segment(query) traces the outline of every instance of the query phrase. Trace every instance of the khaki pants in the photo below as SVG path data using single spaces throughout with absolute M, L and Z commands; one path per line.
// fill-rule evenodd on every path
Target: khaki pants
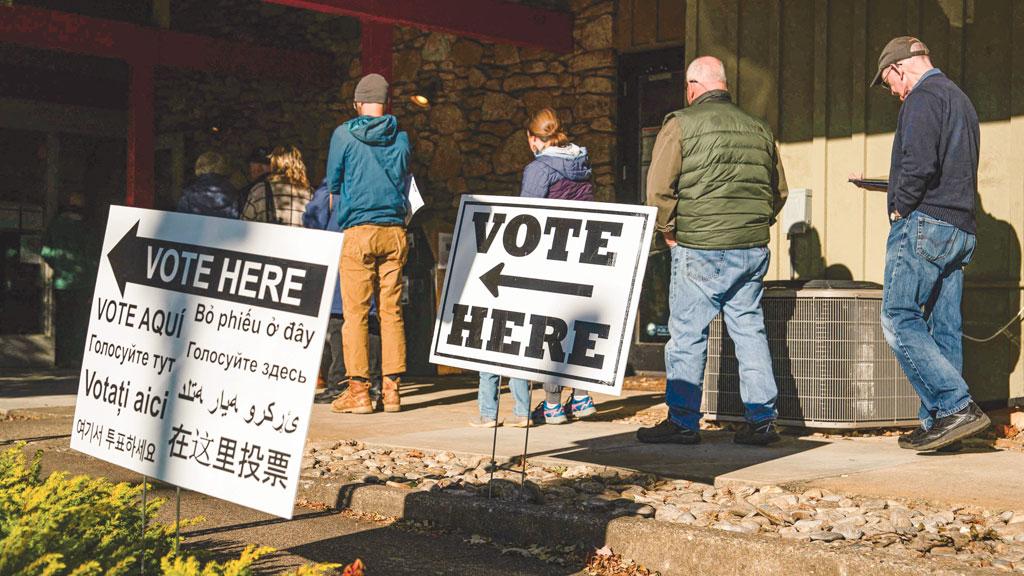
M 382 371 L 384 375 L 402 374 L 406 367 L 406 345 L 400 300 L 402 291 L 402 269 L 407 259 L 408 251 L 405 227 L 399 226 L 381 226 L 369 224 L 356 226 L 345 230 L 339 269 L 344 321 L 342 331 L 344 345 L 343 352 L 347 376 L 369 379 L 369 350 L 368 319 L 371 301 L 375 292 L 380 321 Z

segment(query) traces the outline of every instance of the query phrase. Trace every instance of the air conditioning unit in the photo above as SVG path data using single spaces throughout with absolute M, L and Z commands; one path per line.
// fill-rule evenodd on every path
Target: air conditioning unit
M 880 321 L 882 287 L 873 282 L 817 281 L 767 282 L 762 302 L 775 379 L 779 389 L 778 403 L 779 423 L 815 428 L 867 428 L 917 426 L 919 400 L 884 338 Z M 734 348 L 720 315 L 710 326 L 703 404 L 708 419 L 726 421 L 742 421 L 744 412 L 739 393 L 739 370 Z

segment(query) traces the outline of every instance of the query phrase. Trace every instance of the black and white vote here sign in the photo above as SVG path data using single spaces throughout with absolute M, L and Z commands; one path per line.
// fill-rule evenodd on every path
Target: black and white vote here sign
M 342 242 L 341 234 L 276 225 L 114 206 L 110 211 L 93 300 L 72 432 L 72 448 L 157 479 L 280 516 L 291 518 Z
M 431 349 L 431 362 L 619 395 L 657 211 L 652 207 L 557 200 L 466 195 L 462 198 L 447 267 L 447 274 Z

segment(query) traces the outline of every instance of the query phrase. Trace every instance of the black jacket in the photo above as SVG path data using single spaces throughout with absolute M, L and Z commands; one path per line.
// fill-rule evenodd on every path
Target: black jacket
M 184 188 L 178 204 L 178 212 L 237 219 L 239 215 L 237 190 L 227 177 L 216 174 L 205 174 L 199 176 Z
M 922 78 L 912 90 L 901 107 L 893 144 L 888 193 L 888 211 L 897 210 L 904 218 L 916 210 L 973 234 L 976 230 L 975 203 L 979 157 L 980 132 L 978 116 L 970 100 L 959 87 L 936 69 Z

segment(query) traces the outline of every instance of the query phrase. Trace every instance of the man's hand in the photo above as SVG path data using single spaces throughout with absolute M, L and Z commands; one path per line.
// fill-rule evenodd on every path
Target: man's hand
M 666 243 L 669 247 L 675 247 L 677 243 L 675 239 L 675 235 L 674 231 L 665 231 L 661 233 Z

